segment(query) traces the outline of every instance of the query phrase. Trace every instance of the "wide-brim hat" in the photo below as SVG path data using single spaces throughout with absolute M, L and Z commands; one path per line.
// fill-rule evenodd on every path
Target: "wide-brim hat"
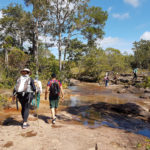
M 31 72 L 30 69 L 26 68 L 23 69 L 19 72 L 21 72 L 25 71 L 30 73 Z

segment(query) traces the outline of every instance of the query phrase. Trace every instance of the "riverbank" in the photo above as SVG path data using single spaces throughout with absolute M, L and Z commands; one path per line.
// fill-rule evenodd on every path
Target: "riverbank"
M 106 88 L 100 86 L 96 83 L 87 83 L 81 82 L 74 80 L 74 86 L 69 87 L 69 89 L 65 90 L 65 101 L 62 103 L 60 103 L 60 107 L 57 122 L 56 120 L 56 125 L 52 125 L 51 120 L 51 116 L 49 108 L 49 102 L 44 100 L 44 93 L 41 97 L 40 110 L 39 108 L 38 114 L 35 110 L 31 110 L 29 120 L 30 128 L 23 130 L 21 127 L 21 120 L 20 111 L 21 110 L 17 111 L 14 105 L 0 112 L 1 119 L 0 132 L 0 149 L 8 149 L 12 150 L 16 149 L 23 150 L 27 149 L 44 150 L 112 150 L 136 150 L 134 149 L 145 150 L 150 146 L 150 140 L 148 137 L 140 135 L 142 133 L 131 133 L 136 130 L 145 129 L 142 124 L 148 122 L 148 115 L 147 117 L 140 113 L 146 111 L 139 104 L 140 112 L 134 111 L 138 109 L 132 105 L 126 105 L 127 102 L 131 102 L 137 106 L 136 102 L 148 101 L 148 99 L 144 100 L 138 99 L 137 95 L 132 94 L 127 98 L 123 96 L 123 93 L 117 93 L 118 86 L 110 86 Z M 120 94 L 123 97 L 118 98 Z M 113 125 L 110 128 L 109 125 Z M 118 122 L 116 121 L 121 120 Z

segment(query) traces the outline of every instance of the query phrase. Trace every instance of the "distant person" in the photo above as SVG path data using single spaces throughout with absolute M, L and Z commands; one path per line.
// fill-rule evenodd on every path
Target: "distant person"
M 107 87 L 109 82 L 109 78 L 107 74 L 104 78 L 105 83 L 105 87 Z
M 36 106 L 36 108 L 39 108 L 40 100 L 40 96 L 42 92 L 42 84 L 40 80 L 38 79 L 38 75 L 36 75 L 34 82 L 36 89 L 36 96 L 35 94 L 34 98 L 32 102 L 32 106 Z
M 47 100 L 47 94 L 49 90 L 49 97 L 50 107 L 52 115 L 52 123 L 55 124 L 57 112 L 58 105 L 59 103 L 60 95 L 61 93 L 62 99 L 63 101 L 64 94 L 61 82 L 56 79 L 56 75 L 54 74 L 51 75 L 52 79 L 49 81 L 48 82 L 45 93 L 45 100 Z
M 136 69 L 133 69 L 133 80 L 136 80 L 137 78 L 137 76 L 138 68 L 134 68 Z
M 114 83 L 117 84 L 118 78 L 118 73 L 114 74 Z
M 21 75 L 18 79 L 16 83 L 15 87 L 13 91 L 13 99 L 11 100 L 15 101 L 16 96 L 18 98 L 20 103 L 21 103 L 22 110 L 21 111 L 23 122 L 22 128 L 24 129 L 28 127 L 30 125 L 27 122 L 27 121 L 29 114 L 29 110 L 30 104 L 33 98 L 34 93 L 36 90 L 36 89 L 33 79 L 29 76 L 31 72 L 28 68 L 24 68 L 24 69 L 20 71 Z

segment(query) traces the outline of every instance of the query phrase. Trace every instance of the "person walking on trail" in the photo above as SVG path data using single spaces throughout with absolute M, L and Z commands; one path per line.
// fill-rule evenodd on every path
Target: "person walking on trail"
M 40 96 L 42 92 L 42 84 L 40 80 L 38 79 L 38 75 L 36 75 L 35 78 L 34 82 L 36 89 L 36 94 L 33 99 L 32 102 L 32 106 L 34 106 L 38 109 L 39 108 L 40 100 Z
M 49 97 L 50 107 L 52 115 L 52 123 L 55 124 L 57 112 L 58 105 L 59 103 L 60 95 L 60 93 L 62 97 L 61 99 L 63 102 L 64 94 L 61 82 L 56 79 L 56 75 L 54 74 L 52 74 L 52 79 L 49 81 L 48 82 L 45 93 L 45 100 L 47 100 L 47 94 L 49 90 Z
M 13 99 L 11 100 L 15 101 L 16 97 L 18 99 L 21 104 L 22 110 L 21 108 L 21 113 L 23 121 L 23 123 L 22 128 L 24 129 L 28 127 L 30 125 L 27 122 L 29 114 L 29 112 L 30 104 L 33 98 L 34 92 L 35 94 L 36 89 L 33 79 L 29 76 L 31 72 L 28 68 L 26 68 L 20 71 L 21 75 L 18 79 L 14 88 L 13 93 Z
M 107 87 L 109 82 L 109 78 L 107 74 L 104 78 L 105 83 L 105 87 Z
M 134 68 L 136 69 L 133 69 L 133 80 L 136 80 L 137 78 L 137 76 L 138 68 Z
M 118 73 L 114 74 L 114 83 L 117 84 L 118 78 Z

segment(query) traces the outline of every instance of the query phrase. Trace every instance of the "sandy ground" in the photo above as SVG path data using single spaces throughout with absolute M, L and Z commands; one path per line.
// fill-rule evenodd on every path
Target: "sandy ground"
M 30 113 L 29 120 L 30 127 L 26 129 L 22 129 L 21 124 L 22 121 L 20 113 L 13 108 L 9 110 L 0 112 L 0 117 L 4 116 L 4 120 L 0 122 L 1 123 L 0 128 L 0 150 L 150 150 L 150 139 L 141 135 L 136 134 L 128 132 L 123 130 L 111 128 L 106 126 L 102 126 L 98 128 L 92 129 L 82 125 L 74 121 L 73 120 L 73 115 L 70 114 L 63 110 L 63 107 L 59 113 L 58 118 L 55 125 L 52 125 L 51 121 L 51 117 L 48 101 L 41 100 L 40 109 L 38 115 L 38 119 L 34 115 L 34 111 Z M 70 97 L 69 96 L 67 91 L 66 98 Z
M 28 150 L 26 149 L 33 150 L 130 150 L 139 149 L 144 150 L 147 139 L 146 137 L 127 132 L 123 130 L 115 129 L 103 126 L 95 129 L 91 129 L 81 125 L 79 125 L 71 121 L 71 116 L 65 112 L 62 111 L 59 116 L 55 125 L 51 125 L 51 120 L 48 113 L 43 114 L 39 114 L 39 119 L 30 115 L 29 119 L 30 127 L 26 129 L 22 129 L 20 125 L 21 121 L 20 115 L 11 116 L 11 118 L 7 119 L 4 124 L 0 126 L 0 150 L 6 150 L 4 149 L 15 150 Z M 141 148 L 136 148 L 139 146 Z M 140 146 L 138 145 L 143 144 Z

